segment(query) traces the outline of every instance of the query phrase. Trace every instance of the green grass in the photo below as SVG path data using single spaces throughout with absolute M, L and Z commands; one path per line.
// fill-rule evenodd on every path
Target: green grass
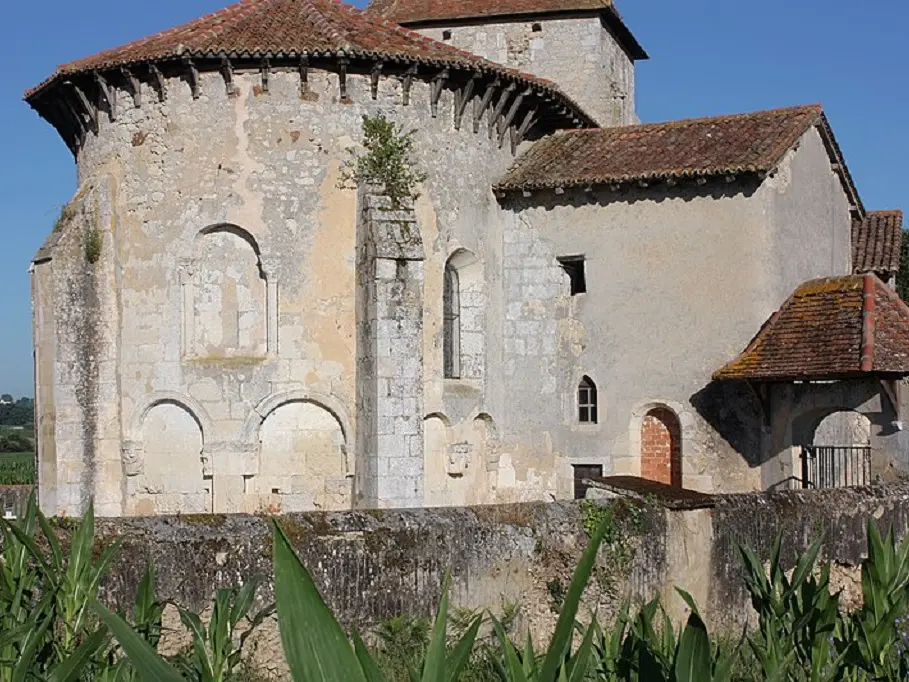
M 0 453 L 0 485 L 27 485 L 34 484 L 36 480 L 34 460 L 34 452 L 21 452 L 19 453 Z

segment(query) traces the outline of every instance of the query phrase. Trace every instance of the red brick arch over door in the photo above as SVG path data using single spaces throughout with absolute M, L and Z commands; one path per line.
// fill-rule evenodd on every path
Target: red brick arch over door
M 661 482 L 677 488 L 682 488 L 682 463 L 681 430 L 679 419 L 671 409 L 659 407 L 650 410 L 643 419 L 641 429 L 641 476 L 647 479 Z

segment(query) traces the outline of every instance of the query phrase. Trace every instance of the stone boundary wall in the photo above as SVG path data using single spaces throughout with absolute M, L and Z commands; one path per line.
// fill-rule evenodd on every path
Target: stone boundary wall
M 892 528 L 899 539 L 909 530 L 909 484 L 904 482 L 887 486 L 863 488 L 844 488 L 819 491 L 789 491 L 770 494 L 750 494 L 719 496 L 716 507 L 711 511 L 713 539 L 709 547 L 711 572 L 708 611 L 716 627 L 741 625 L 743 615 L 751 610 L 742 606 L 750 603 L 742 580 L 743 568 L 738 547 L 741 543 L 750 546 L 765 562 L 769 559 L 777 535 L 782 533 L 781 560 L 788 569 L 794 566 L 798 558 L 821 533 L 824 537 L 819 560 L 832 562 L 831 582 L 834 589 L 844 589 L 844 603 L 848 606 L 859 604 L 861 599 L 860 564 L 866 556 L 866 534 L 868 518 L 873 519 L 883 534 Z
M 452 604 L 501 614 L 508 606 L 520 606 L 518 629 L 532 631 L 537 639 L 547 637 L 557 618 L 556 602 L 566 589 L 588 538 L 583 526 L 606 516 L 612 517 L 611 541 L 601 551 L 596 575 L 585 596 L 585 607 L 596 608 L 602 621 L 610 618 L 626 595 L 639 602 L 660 595 L 670 614 L 679 619 L 685 613 L 673 586 L 687 588 L 700 604 L 713 630 L 739 628 L 750 612 L 742 580 L 738 543 L 747 543 L 766 561 L 777 533 L 783 532 L 783 561 L 789 569 L 822 529 L 826 532 L 822 558 L 835 562 L 834 586 L 846 588 L 847 597 L 861 596 L 857 568 L 865 555 L 866 520 L 873 518 L 884 531 L 891 525 L 901 537 L 909 526 L 909 484 L 886 487 L 716 496 L 714 508 L 678 511 L 652 504 L 613 506 L 613 515 L 600 511 L 610 500 L 522 504 L 482 507 L 306 513 L 277 517 L 342 623 L 364 630 L 398 614 L 432 616 L 446 571 L 452 571 Z M 271 600 L 271 520 L 263 516 L 204 516 L 98 519 L 96 541 L 99 548 L 122 536 L 123 549 L 104 585 L 104 599 L 129 610 L 148 560 L 155 561 L 159 597 L 203 613 L 210 604 L 216 589 L 236 585 L 257 573 L 267 577 L 260 601 Z M 281 660 L 276 624 L 270 621 L 256 639 L 255 661 Z M 179 620 L 172 613 L 168 627 L 180 631 Z

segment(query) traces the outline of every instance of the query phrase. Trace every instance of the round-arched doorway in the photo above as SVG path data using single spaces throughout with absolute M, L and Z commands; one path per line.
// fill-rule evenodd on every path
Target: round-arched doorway
M 681 489 L 682 485 L 682 451 L 681 426 L 678 418 L 673 411 L 665 407 L 657 407 L 647 412 L 642 421 L 641 430 L 641 477 Z

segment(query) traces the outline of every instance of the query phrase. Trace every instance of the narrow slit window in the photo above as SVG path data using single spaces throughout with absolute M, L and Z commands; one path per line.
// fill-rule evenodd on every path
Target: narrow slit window
M 458 272 L 449 262 L 445 268 L 443 288 L 443 332 L 444 378 L 460 379 L 461 370 L 460 365 L 460 288 Z
M 587 289 L 586 285 L 585 262 L 584 256 L 565 256 L 557 259 L 569 279 L 570 293 L 573 296 L 586 293 Z
M 596 386 L 592 380 L 585 375 L 580 382 L 578 388 L 578 419 L 580 423 L 596 424 L 598 422 L 597 391 Z
M 583 482 L 585 479 L 598 478 L 602 478 L 603 474 L 603 465 L 572 465 L 574 476 L 574 499 L 584 499 L 589 486 Z

